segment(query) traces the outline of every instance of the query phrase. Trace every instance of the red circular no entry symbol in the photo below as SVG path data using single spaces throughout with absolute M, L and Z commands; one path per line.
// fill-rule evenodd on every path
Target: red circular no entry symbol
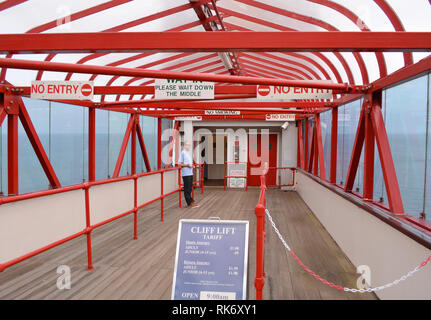
M 92 91 L 92 89 L 91 85 L 87 84 L 84 84 L 81 88 L 81 92 L 83 96 L 87 97 L 91 95 Z
M 259 85 L 258 88 L 258 94 L 261 96 L 267 96 L 270 92 L 270 86 L 266 85 Z

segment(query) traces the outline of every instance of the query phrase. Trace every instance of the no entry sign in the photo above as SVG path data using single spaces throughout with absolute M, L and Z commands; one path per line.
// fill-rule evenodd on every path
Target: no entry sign
M 93 82 L 73 81 L 32 81 L 31 86 L 31 98 L 38 99 L 68 100 L 93 100 L 94 90 Z
M 248 240 L 249 222 L 236 220 L 194 220 L 182 219 L 179 224 L 177 247 L 172 292 L 172 299 L 179 300 L 242 300 L 246 298 L 248 251 Z
M 268 100 L 272 99 L 285 100 L 308 99 L 330 99 L 333 97 L 332 90 L 328 89 L 305 88 L 293 87 L 274 86 L 262 85 L 257 86 L 257 98 L 263 100 Z
M 295 121 L 296 119 L 296 115 L 294 114 L 266 114 L 266 121 Z
M 214 84 L 209 82 L 195 81 L 184 80 L 166 79 L 155 79 L 155 99 L 214 99 Z

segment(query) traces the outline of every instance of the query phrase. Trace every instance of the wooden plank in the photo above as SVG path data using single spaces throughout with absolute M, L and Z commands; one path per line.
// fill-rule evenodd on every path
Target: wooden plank
M 205 194 L 195 193 L 197 199 L 200 204 L 200 208 L 178 209 L 178 194 L 165 198 L 165 222 L 160 222 L 160 203 L 151 204 L 140 211 L 138 217 L 138 240 L 132 240 L 133 232 L 133 216 L 127 216 L 93 231 L 93 262 L 95 269 L 91 271 L 86 270 L 86 244 L 85 237 L 78 238 L 14 266 L 0 273 L 0 299 L 170 299 L 172 278 L 177 236 L 178 221 L 183 218 L 202 219 L 217 216 L 223 219 L 250 220 L 248 296 L 250 300 L 255 298 L 254 280 L 255 270 L 255 239 L 256 229 L 254 207 L 257 202 L 259 192 L 259 188 L 250 188 L 247 192 L 240 190 L 230 190 L 226 192 L 221 188 L 211 187 L 205 190 Z M 354 267 L 297 193 L 270 189 L 268 192 L 267 205 L 282 234 L 300 258 L 315 272 L 331 281 L 342 285 L 355 286 L 357 276 Z M 264 299 L 376 299 L 374 294 L 363 295 L 341 292 L 320 283 L 303 270 L 284 248 L 268 222 L 266 225 L 265 266 L 266 275 L 264 291 Z M 72 288 L 68 290 L 58 290 L 56 286 L 57 276 L 56 270 L 59 265 L 69 265 L 72 271 Z

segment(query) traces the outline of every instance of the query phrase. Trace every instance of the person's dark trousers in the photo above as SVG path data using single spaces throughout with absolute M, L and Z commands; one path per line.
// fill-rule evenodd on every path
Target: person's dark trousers
M 187 203 L 187 205 L 190 205 L 194 201 L 192 197 L 193 178 L 193 175 L 189 175 L 191 176 L 183 176 L 184 192 L 184 196 Z

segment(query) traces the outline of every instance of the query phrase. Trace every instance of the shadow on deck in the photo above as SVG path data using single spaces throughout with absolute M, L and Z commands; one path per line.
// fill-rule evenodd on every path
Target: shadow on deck
M 92 233 L 94 270 L 89 271 L 85 268 L 87 262 L 85 237 L 80 237 L 9 268 L 0 274 L 0 299 L 170 299 L 179 218 L 202 219 L 215 216 L 225 219 L 250 220 L 248 295 L 251 300 L 255 298 L 254 282 L 255 268 L 255 222 L 254 207 L 257 202 L 259 190 L 251 188 L 247 191 L 231 191 L 225 192 L 219 188 L 207 188 L 204 195 L 200 195 L 200 191 L 196 190 L 196 197 L 200 204 L 200 208 L 178 209 L 178 194 L 172 195 L 165 199 L 165 221 L 160 223 L 160 206 L 157 202 L 141 210 L 138 219 L 138 240 L 133 240 L 133 215 L 127 216 L 97 229 Z M 356 287 L 357 274 L 355 268 L 299 196 L 296 192 L 285 192 L 278 190 L 269 190 L 267 196 L 267 206 L 280 230 L 296 254 L 316 273 L 326 279 L 340 285 L 351 287 Z M 267 230 L 265 261 L 266 281 L 263 294 L 264 299 L 376 299 L 375 294 L 346 293 L 324 285 L 305 272 L 284 248 L 267 222 Z M 71 267 L 71 290 L 58 290 L 56 284 L 58 278 L 57 269 L 61 264 Z

